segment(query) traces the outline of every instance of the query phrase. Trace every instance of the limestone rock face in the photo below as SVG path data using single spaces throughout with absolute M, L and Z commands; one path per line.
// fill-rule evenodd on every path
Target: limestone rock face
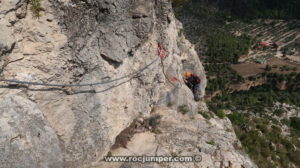
M 4 22 L 0 20 L 0 56 L 1 56 L 13 49 L 13 45 L 15 44 L 15 40 L 11 28 L 7 27 Z
M 174 156 L 184 156 L 201 157 L 201 161 L 197 162 L 170 163 L 166 162 L 160 164 L 156 163 L 145 163 L 141 164 L 133 163 L 108 163 L 104 162 L 98 165 L 99 168 L 102 167 L 153 167 L 162 168 L 169 167 L 173 168 L 190 167 L 204 167 L 239 168 L 243 167 L 250 168 L 258 167 L 250 160 L 249 160 L 246 154 L 237 148 L 242 146 L 237 140 L 236 136 L 230 123 L 229 119 L 221 120 L 217 118 L 211 118 L 210 120 L 206 120 L 199 114 L 191 118 L 187 115 L 183 115 L 173 108 L 158 107 L 152 113 L 153 117 L 157 115 L 161 116 L 158 127 L 159 133 L 155 133 L 148 131 L 135 134 L 127 144 L 126 148 L 119 148 L 111 151 L 113 156 Z
M 77 84 L 81 86 L 38 86 L 24 84 L 20 85 L 4 82 L 0 82 L 1 116 L 1 134 L 16 136 L 12 141 L 13 148 L 1 138 L 1 145 L 6 149 L 0 152 L 0 164 L 9 167 L 63 167 L 69 168 L 78 167 L 91 167 L 99 165 L 115 143 L 117 136 L 137 118 L 148 118 L 152 110 L 156 105 L 165 106 L 170 103 L 175 106 L 186 105 L 191 109 L 187 116 L 193 117 L 203 107 L 194 101 L 191 91 L 184 85 L 182 77 L 186 69 L 201 76 L 201 96 L 205 95 L 206 79 L 204 69 L 192 45 L 179 32 L 181 25 L 175 18 L 169 0 L 152 1 L 146 0 L 71 0 L 41 0 L 42 9 L 38 18 L 34 16 L 27 1 L 0 0 L 0 52 L 1 78 L 43 83 L 71 85 Z M 158 43 L 164 48 L 166 55 L 162 63 L 158 55 Z M 147 135 L 139 139 L 146 139 Z
M 42 167 L 40 168 L 55 167 L 59 168 L 63 166 L 63 161 L 62 152 L 59 144 L 59 140 L 55 132 L 44 118 L 42 113 L 34 103 L 27 99 L 20 96 L 7 96 L 0 99 L 0 117 L 1 149 L 0 157 L 1 167 Z
M 15 10 L 19 7 L 20 7 L 21 4 L 24 3 L 24 0 L 4 0 L 0 1 L 1 6 L 0 7 L 0 14 L 6 14 L 10 12 L 11 11 Z

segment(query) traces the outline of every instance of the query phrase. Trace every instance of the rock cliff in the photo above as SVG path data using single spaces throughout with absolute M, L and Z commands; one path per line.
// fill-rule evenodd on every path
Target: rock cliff
M 119 167 L 124 165 L 103 163 L 103 157 L 111 152 L 115 155 L 126 153 L 126 148 L 138 148 L 141 144 L 150 146 L 148 151 L 126 154 L 154 154 L 150 144 L 156 147 L 159 143 L 158 154 L 170 155 L 171 149 L 175 152 L 183 151 L 192 154 L 204 152 L 198 148 L 205 150 L 203 157 L 207 158 L 205 162 L 185 166 L 200 167 L 222 167 L 226 166 L 243 167 L 256 167 L 247 157 L 233 148 L 233 144 L 236 140 L 235 133 L 226 133 L 225 127 L 231 127 L 230 122 L 215 119 L 208 122 L 196 114 L 200 111 L 207 111 L 204 103 L 194 102 L 192 92 L 183 84 L 182 77 L 184 72 L 188 70 L 200 75 L 202 80 L 201 87 L 201 96 L 205 95 L 206 80 L 205 73 L 200 61 L 192 45 L 180 34 L 181 24 L 175 19 L 170 2 L 166 0 L 60 0 L 42 0 L 38 16 L 34 11 L 32 1 L 20 0 L 1 0 L 0 5 L 0 42 L 1 78 L 33 82 L 53 84 L 61 84 L 66 86 L 46 86 L 1 82 L 0 95 L 0 164 L 4 167 L 56 167 Z M 138 119 L 146 120 L 156 114 L 162 116 L 159 128 L 163 133 L 156 137 L 151 128 L 145 128 L 142 132 L 132 135 L 123 146 L 118 144 L 118 137 Z M 162 45 L 167 54 L 162 63 L 158 55 L 158 44 Z M 186 105 L 189 110 L 188 114 L 182 116 L 174 107 Z M 209 146 L 205 142 L 214 138 L 220 146 Z M 154 164 L 157 167 L 180 167 L 185 165 L 173 164 L 167 165 Z M 150 140 L 143 143 L 136 139 L 146 140 L 149 136 Z M 173 108 L 167 108 L 167 104 L 172 104 Z M 133 167 L 138 165 L 125 165 L 129 167 Z M 181 137 L 188 138 L 181 141 Z

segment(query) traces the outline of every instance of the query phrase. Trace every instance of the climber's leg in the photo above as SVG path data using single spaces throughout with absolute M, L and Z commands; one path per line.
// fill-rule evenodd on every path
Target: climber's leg
M 195 101 L 200 101 L 200 92 L 201 94 L 200 89 L 200 84 L 196 84 L 198 85 L 195 85 L 193 90 L 194 98 Z

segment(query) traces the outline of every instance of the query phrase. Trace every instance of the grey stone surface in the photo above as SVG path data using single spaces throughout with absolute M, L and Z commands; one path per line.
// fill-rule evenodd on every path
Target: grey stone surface
M 27 168 L 31 167 L 50 168 L 58 168 L 63 167 L 63 160 L 58 138 L 54 130 L 49 125 L 43 116 L 42 112 L 38 108 L 35 103 L 32 102 L 27 99 L 20 96 L 7 96 L 0 99 L 0 149 L 1 147 L 0 156 L 0 164 L 2 168 Z
M 0 15 L 3 14 L 7 14 L 9 12 L 18 8 L 21 2 L 22 4 L 23 0 L 3 0 L 1 1 L 0 2 Z
M 19 152 L 18 156 L 5 150 L 1 158 L 13 158 L 9 163 L 14 167 L 25 165 L 33 168 L 44 167 L 64 167 L 68 168 L 81 167 L 92 167 L 99 164 L 114 143 L 117 136 L 138 117 L 149 117 L 153 107 L 159 105 L 164 106 L 171 101 L 177 106 L 186 104 L 192 109 L 188 116 L 193 116 L 203 107 L 194 101 L 191 92 L 183 83 L 182 76 L 187 69 L 200 76 L 202 80 L 201 89 L 201 96 L 205 95 L 206 79 L 204 70 L 192 45 L 183 37 L 178 35 L 181 24 L 177 22 L 172 11 L 170 1 L 166 0 L 153 1 L 143 0 L 88 0 L 84 1 L 78 0 L 42 0 L 42 6 L 44 10 L 39 18 L 35 18 L 30 10 L 30 5 L 26 8 L 16 6 L 8 13 L 1 8 L 0 22 L 5 20 L 6 26 L 1 26 L 7 37 L 0 42 L 8 46 L 15 42 L 15 47 L 0 59 L 4 64 L 2 74 L 4 78 L 47 83 L 78 84 L 100 82 L 125 77 L 119 80 L 95 86 L 75 87 L 10 86 L 1 81 L 0 97 L 12 97 L 11 104 L 6 102 L 11 99 L 4 98 L 3 108 L 12 108 L 22 120 L 12 118 L 11 121 L 21 128 L 8 129 L 4 130 L 9 134 L 22 134 L 20 142 L 25 135 L 32 138 L 31 143 L 35 145 L 30 148 L 30 154 L 25 150 L 20 150 L 27 147 L 26 143 L 19 143 L 14 150 Z M 166 59 L 161 63 L 157 54 L 157 49 L 158 42 L 162 44 L 168 53 Z M 41 131 L 41 138 L 45 134 L 50 138 L 37 141 L 35 137 L 37 130 Z M 5 116 L 0 116 L 3 126 L 8 123 Z M 11 33 L 14 37 L 11 43 L 7 43 Z M 34 110 L 34 115 L 24 115 Z M 138 75 L 127 76 L 138 71 Z M 26 121 L 30 127 L 26 127 L 26 124 L 20 121 Z M 180 81 L 171 81 L 175 77 Z M 142 72 L 138 70 L 147 66 Z
M 204 119 L 200 114 L 194 115 L 192 119 L 189 115 L 183 115 L 174 107 L 157 107 L 152 111 L 152 116 L 160 116 L 159 122 L 156 126 L 159 132 L 147 131 L 134 134 L 127 144 L 126 148 L 122 147 L 111 151 L 112 156 L 171 156 L 175 157 L 184 156 L 199 156 L 203 159 L 199 162 L 171 162 L 157 163 L 153 162 L 147 163 L 112 163 L 102 162 L 96 167 L 99 168 L 103 167 L 118 168 L 128 167 L 133 168 L 146 168 L 150 167 L 165 168 L 188 168 L 197 167 L 213 168 L 217 167 L 224 168 L 255 168 L 257 167 L 248 157 L 245 153 L 237 148 L 237 147 L 241 148 L 241 144 L 237 140 L 229 119 L 222 120 L 217 118 L 212 118 L 208 120 Z
M 11 51 L 15 43 L 15 39 L 14 38 L 12 29 L 6 26 L 5 22 L 0 20 L 0 56 L 5 54 Z

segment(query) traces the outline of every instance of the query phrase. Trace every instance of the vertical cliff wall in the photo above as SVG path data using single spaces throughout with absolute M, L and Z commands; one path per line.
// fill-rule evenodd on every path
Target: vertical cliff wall
M 164 106 L 171 102 L 174 106 L 187 105 L 190 110 L 189 116 L 193 116 L 201 109 L 205 108 L 205 104 L 194 103 L 192 92 L 183 84 L 182 77 L 184 72 L 188 70 L 200 75 L 202 80 L 201 87 L 201 96 L 205 95 L 206 80 L 204 70 L 193 47 L 179 32 L 181 25 L 175 18 L 172 12 L 171 3 L 166 0 L 100 0 L 96 1 L 88 0 L 83 1 L 79 0 L 41 0 L 40 17 L 33 14 L 31 1 L 19 0 L 0 1 L 0 34 L 1 78 L 42 83 L 70 85 L 68 86 L 41 86 L 1 82 L 0 95 L 0 141 L 2 150 L 0 154 L 0 162 L 3 167 L 90 167 L 94 165 L 98 165 L 116 142 L 116 137 L 137 118 L 147 118 L 155 106 Z M 159 42 L 165 49 L 167 56 L 162 63 L 157 53 Z

